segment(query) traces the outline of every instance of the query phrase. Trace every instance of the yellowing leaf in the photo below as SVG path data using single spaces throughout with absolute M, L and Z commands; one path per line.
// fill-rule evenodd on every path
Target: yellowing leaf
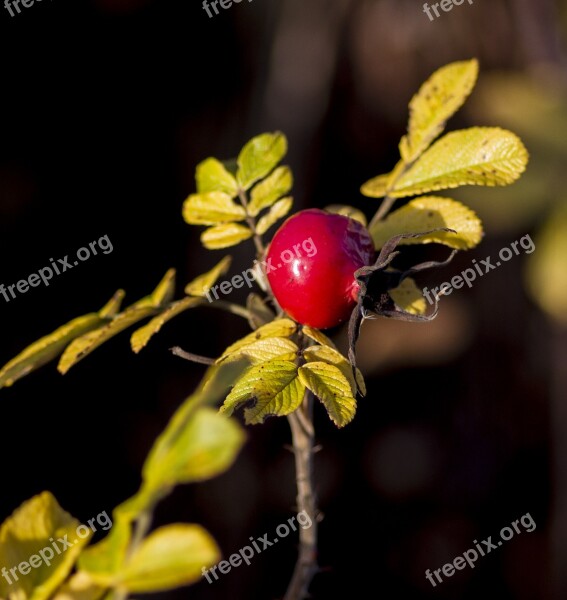
M 334 204 L 325 207 L 325 210 L 333 214 L 339 214 L 350 218 L 359 222 L 366 227 L 367 225 L 367 221 L 366 217 L 363 212 L 356 208 L 348 205 Z
M 201 241 L 206 248 L 211 250 L 224 248 L 233 246 L 252 237 L 253 233 L 249 227 L 235 223 L 229 223 L 210 228 L 204 231 L 201 236 Z
M 448 64 L 436 71 L 422 86 L 419 91 L 412 99 L 410 103 L 410 118 L 407 135 L 403 137 L 400 143 L 400 152 L 403 159 L 408 163 L 416 159 L 443 130 L 447 120 L 462 106 L 474 87 L 478 74 L 478 61 L 475 59 Z
M 397 306 L 409 313 L 422 315 L 426 313 L 427 307 L 425 300 L 421 291 L 417 286 L 414 280 L 410 278 L 406 278 L 397 288 L 393 289 L 388 292 L 391 297 Z
M 217 362 L 222 362 L 225 357 L 233 354 L 239 350 L 259 341 L 267 338 L 282 337 L 289 337 L 297 331 L 297 326 L 295 322 L 287 318 L 282 318 L 273 321 L 263 326 L 239 340 L 227 348 Z
M 64 374 L 73 366 L 105 342 L 132 325 L 154 314 L 169 303 L 174 292 L 175 280 L 175 270 L 170 269 L 156 288 L 150 295 L 140 300 L 115 317 L 112 321 L 74 340 L 65 350 L 59 362 L 58 367 L 59 372 Z
M 227 470 L 233 463 L 245 440 L 245 434 L 237 422 L 228 418 L 209 407 L 199 408 L 190 416 L 166 453 L 157 460 L 153 458 L 144 469 L 144 477 L 150 489 L 165 488 L 179 484 L 206 480 Z
M 124 294 L 120 289 L 103 308 L 97 313 L 88 314 L 74 319 L 53 332 L 30 345 L 14 358 L 7 363 L 0 371 L 0 388 L 11 386 L 19 379 L 25 376 L 59 356 L 70 342 L 76 338 L 99 327 L 108 321 L 118 310 Z
M 255 424 L 264 422 L 269 416 L 283 416 L 291 413 L 301 404 L 305 390 L 303 386 L 297 379 L 297 367 L 293 362 L 281 360 L 274 360 L 269 362 L 256 365 L 247 370 L 236 383 L 222 406 L 221 411 L 229 415 L 241 405 L 248 402 L 251 406 L 245 409 L 246 424 Z
M 183 206 L 183 218 L 188 224 L 197 225 L 216 225 L 222 223 L 230 223 L 236 221 L 242 221 L 247 217 L 243 207 L 235 203 L 229 195 L 222 192 L 209 192 L 207 193 L 190 195 L 185 202 Z
M 237 160 L 238 167 L 237 180 L 240 186 L 245 190 L 249 189 L 255 182 L 267 176 L 277 165 L 287 153 L 287 138 L 280 132 L 262 134 L 254 138 L 247 143 L 242 150 Z
M 399 244 L 411 244 L 440 243 L 455 249 L 465 250 L 475 247 L 481 240 L 483 236 L 482 224 L 474 212 L 459 202 L 449 198 L 433 196 L 425 196 L 412 200 L 401 208 L 389 214 L 385 220 L 377 222 L 371 227 L 370 232 L 377 248 L 381 248 L 387 240 L 401 233 L 418 233 L 440 228 L 446 228 L 453 229 L 456 233 L 444 231 L 439 231 L 423 236 L 401 240 Z
M 361 193 L 365 196 L 369 197 L 378 198 L 384 197 L 387 193 L 389 180 L 390 180 L 390 174 L 384 174 L 373 178 L 369 180 L 361 186 Z
M 208 158 L 197 166 L 196 172 L 197 190 L 199 194 L 205 194 L 211 192 L 222 192 L 231 197 L 236 197 L 238 190 L 238 186 L 236 180 L 231 173 L 229 173 L 223 164 L 215 158 Z
M 226 256 L 212 269 L 206 273 L 196 278 L 185 287 L 185 294 L 192 296 L 203 297 L 222 275 L 226 274 L 230 266 L 232 260 L 230 256 Z
M 499 128 L 477 127 L 448 133 L 432 145 L 415 163 L 408 171 L 397 179 L 389 195 L 393 197 L 402 197 L 420 194 L 431 191 L 467 185 L 482 185 L 487 186 L 508 185 L 517 180 L 525 169 L 528 161 L 528 153 L 521 141 L 515 134 Z
M 47 600 L 68 576 L 81 550 L 93 532 L 87 527 L 88 533 L 81 528 L 82 539 L 76 531 L 80 523 L 60 507 L 54 497 L 47 491 L 23 503 L 3 524 L 0 530 L 0 565 L 8 568 L 26 563 L 23 568 L 28 574 L 19 574 L 17 582 L 12 575 L 10 585 L 4 577 L 0 578 L 0 598 L 22 598 L 32 600 Z M 60 538 L 69 543 L 69 547 L 65 551 Z M 43 551 L 48 548 L 51 552 Z M 55 541 L 55 548 L 51 540 Z
M 299 350 L 296 344 L 287 338 L 275 337 L 271 337 L 263 339 L 257 340 L 246 346 L 239 349 L 232 353 L 224 353 L 216 363 L 228 362 L 244 358 L 248 359 L 254 364 L 269 361 L 285 355 L 294 354 Z
M 302 328 L 304 335 L 321 345 L 329 347 L 336 350 L 336 345 L 324 334 L 320 330 L 312 328 L 308 326 L 304 325 Z
M 160 331 L 164 324 L 185 311 L 202 304 L 202 299 L 194 297 L 187 297 L 172 304 L 161 313 L 155 317 L 146 325 L 134 332 L 131 337 L 131 345 L 132 349 L 135 353 L 139 353 L 148 343 L 150 339 Z
M 162 591 L 197 582 L 202 576 L 202 568 L 213 566 L 220 558 L 220 552 L 215 542 L 208 532 L 198 525 L 186 524 L 175 524 L 162 527 L 151 533 L 140 545 L 120 575 L 118 585 L 132 593 L 141 593 Z
M 311 362 L 299 368 L 299 380 L 323 403 L 332 421 L 340 428 L 346 425 L 353 419 L 356 412 L 356 401 L 352 393 L 350 383 L 338 367 L 324 362 Z
M 311 346 L 304 351 L 304 357 L 309 362 L 324 362 L 328 364 L 335 365 L 341 372 L 349 382 L 351 389 L 352 395 L 355 396 L 359 387 L 363 397 L 366 393 L 366 386 L 362 374 L 359 369 L 356 369 L 356 381 L 353 372 L 352 366 L 346 357 L 336 350 L 327 346 Z
M 537 244 L 534 244 L 529 236 L 524 236 L 520 240 L 520 248 L 527 253 L 531 250 L 526 275 L 528 289 L 532 297 L 545 312 L 558 322 L 567 326 L 567 211 L 563 203 L 559 209 L 553 212 L 536 239 Z
M 63 586 L 59 588 L 51 600 L 100 600 L 106 594 L 106 590 L 102 587 L 97 586 L 87 574 L 83 572 L 77 572 L 68 579 Z
M 269 228 L 286 215 L 291 209 L 293 204 L 293 200 L 291 197 L 287 197 L 280 200 L 273 205 L 268 213 L 260 218 L 255 229 L 260 236 L 267 232 Z
M 291 189 L 293 185 L 293 179 L 291 170 L 287 167 L 278 167 L 264 180 L 256 185 L 251 192 L 251 199 L 247 208 L 249 215 L 256 216 L 264 209 L 272 205 L 280 198 L 288 193 Z

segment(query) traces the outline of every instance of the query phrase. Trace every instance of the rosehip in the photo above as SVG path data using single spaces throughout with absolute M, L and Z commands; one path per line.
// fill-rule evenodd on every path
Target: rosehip
M 321 329 L 332 327 L 348 319 L 356 303 L 359 286 L 353 274 L 356 270 L 371 263 L 375 252 L 372 239 L 366 228 L 359 222 L 342 215 L 333 214 L 317 209 L 309 209 L 300 212 L 287 219 L 277 231 L 268 249 L 266 264 L 267 277 L 275 297 L 284 311 L 295 320 L 302 324 Z

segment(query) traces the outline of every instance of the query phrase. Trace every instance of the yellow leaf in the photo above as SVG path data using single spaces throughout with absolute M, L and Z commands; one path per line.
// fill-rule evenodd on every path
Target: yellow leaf
M 274 170 L 272 174 L 253 188 L 251 192 L 251 199 L 247 208 L 248 214 L 252 216 L 256 216 L 264 209 L 272 205 L 280 198 L 289 192 L 293 185 L 293 179 L 291 171 L 288 167 L 279 167 Z
M 161 313 L 155 317 L 146 325 L 134 332 L 131 337 L 131 345 L 132 349 L 135 353 L 139 353 L 147 344 L 152 337 L 157 334 L 166 323 L 183 312 L 187 310 L 202 304 L 201 298 L 193 297 L 187 297 L 172 304 Z
M 353 396 L 355 396 L 359 387 L 363 397 L 366 393 L 366 389 L 364 380 L 362 374 L 359 369 L 356 369 L 356 381 L 353 372 L 352 366 L 346 357 L 336 350 L 327 346 L 311 346 L 304 351 L 304 357 L 309 362 L 324 362 L 336 366 L 346 378 L 349 382 Z
M 104 587 L 97 586 L 87 574 L 83 572 L 77 572 L 70 577 L 61 588 L 59 588 L 51 600 L 99 600 L 105 595 L 106 591 Z
M 259 341 L 267 338 L 280 337 L 287 338 L 294 334 L 297 330 L 297 326 L 295 322 L 287 318 L 283 318 L 272 321 L 239 340 L 227 348 L 217 362 L 222 362 L 225 357 L 233 354 L 239 350 Z
M 321 345 L 329 347 L 336 350 L 337 348 L 335 344 L 324 334 L 320 330 L 312 328 L 308 326 L 304 325 L 302 328 L 304 335 Z
M 360 190 L 363 195 L 368 197 L 379 198 L 384 197 L 387 193 L 388 189 L 388 185 L 390 178 L 390 174 L 384 174 L 373 178 L 369 180 L 362 185 Z
M 410 103 L 410 118 L 407 135 L 403 137 L 400 143 L 400 154 L 406 163 L 412 163 L 443 130 L 448 119 L 462 106 L 474 87 L 478 74 L 478 61 L 474 59 L 449 64 L 436 71 L 422 86 L 419 91 L 412 99 Z
M 237 178 L 238 184 L 245 190 L 249 189 L 255 182 L 267 176 L 277 165 L 287 153 L 287 140 L 285 136 L 279 132 L 273 133 L 265 133 L 255 137 L 246 144 L 240 153 L 237 160 L 238 167 Z
M 311 362 L 299 368 L 298 374 L 300 380 L 324 405 L 332 421 L 340 428 L 345 426 L 353 419 L 356 412 L 356 401 L 352 393 L 350 383 L 337 366 L 322 362 Z
M 229 195 L 222 192 L 209 192 L 207 193 L 190 195 L 185 202 L 183 206 L 183 218 L 188 224 L 197 225 L 216 225 L 222 223 L 230 223 L 236 221 L 242 221 L 247 217 L 243 207 L 235 203 Z
M 337 214 L 345 216 L 350 218 L 359 222 L 366 227 L 367 225 L 367 221 L 366 217 L 363 212 L 356 208 L 348 205 L 334 204 L 325 207 L 325 210 L 333 214 Z
M 231 353 L 225 352 L 217 362 L 219 364 L 223 362 L 229 362 L 243 358 L 247 359 L 253 364 L 269 361 L 285 355 L 294 354 L 299 350 L 296 344 L 287 338 L 277 337 L 268 337 L 268 338 L 257 340 Z
M 222 275 L 226 274 L 230 266 L 232 260 L 230 256 L 226 256 L 212 269 L 206 273 L 196 278 L 185 287 L 185 294 L 192 296 L 203 297 Z
M 120 575 L 117 585 L 131 593 L 142 593 L 162 591 L 194 583 L 202 577 L 202 568 L 213 566 L 220 558 L 220 552 L 215 542 L 208 532 L 199 525 L 187 524 L 175 524 L 159 528 L 145 538 Z
M 421 291 L 417 286 L 414 280 L 410 278 L 406 278 L 397 288 L 393 289 L 388 292 L 391 297 L 397 306 L 402 309 L 411 314 L 415 314 L 422 315 L 426 313 L 427 307 L 426 303 Z
M 260 218 L 255 229 L 260 236 L 267 232 L 269 228 L 286 215 L 291 209 L 293 204 L 293 200 L 291 197 L 287 197 L 280 200 L 273 205 L 268 213 Z
M 281 360 L 274 360 L 269 362 L 256 365 L 247 370 L 236 383 L 222 406 L 221 411 L 229 415 L 233 413 L 242 403 L 249 403 L 253 404 L 245 410 L 246 424 L 254 424 L 261 423 L 270 416 L 284 416 L 296 410 L 303 400 L 304 387 L 297 379 L 297 367 L 293 362 Z
M 4 577 L 0 578 L 0 598 L 26 598 L 30 600 L 47 600 L 68 576 L 82 548 L 92 535 L 92 529 L 82 526 L 80 536 L 76 530 L 81 524 L 61 508 L 53 496 L 48 492 L 44 492 L 22 504 L 3 524 L 0 530 L 0 565 L 9 569 L 13 567 L 22 567 L 26 574 L 16 573 L 17 579 L 11 574 L 11 585 Z M 69 545 L 65 548 L 60 540 L 64 540 Z
M 447 228 L 452 229 L 458 233 L 440 231 L 416 238 L 410 238 L 399 241 L 401 245 L 432 243 L 440 243 L 455 249 L 465 250 L 475 247 L 481 240 L 483 236 L 482 224 L 474 212 L 459 202 L 449 198 L 433 196 L 425 196 L 412 200 L 401 208 L 389 214 L 385 220 L 377 222 L 371 227 L 370 232 L 377 248 L 381 248 L 387 240 L 401 233 L 418 233 L 440 228 Z
M 236 180 L 231 173 L 229 173 L 221 162 L 214 158 L 209 158 L 201 162 L 197 167 L 196 172 L 197 190 L 199 194 L 203 194 L 211 192 L 222 192 L 232 197 L 236 197 L 238 190 L 238 186 Z
M 115 317 L 112 321 L 74 340 L 65 350 L 58 364 L 59 373 L 65 374 L 70 369 L 102 344 L 129 327 L 142 320 L 153 315 L 168 304 L 174 292 L 175 280 L 175 270 L 170 269 L 152 293 L 148 296 L 140 300 Z
M 211 250 L 224 248 L 233 246 L 252 237 L 253 233 L 249 227 L 235 223 L 230 223 L 216 226 L 205 230 L 201 236 L 201 241 L 206 248 Z
M 514 133 L 498 128 L 476 127 L 450 133 L 435 142 L 415 163 L 408 171 L 397 179 L 389 195 L 393 197 L 406 197 L 431 191 L 468 185 L 501 186 L 510 184 L 517 180 L 525 169 L 528 161 L 528 153 L 521 141 Z

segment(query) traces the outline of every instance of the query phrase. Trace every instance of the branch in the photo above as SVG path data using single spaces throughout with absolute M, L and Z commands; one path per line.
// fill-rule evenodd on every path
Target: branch
M 289 415 L 288 420 L 291 428 L 293 448 L 295 459 L 297 490 L 297 504 L 298 512 L 305 511 L 313 524 L 308 528 L 301 528 L 299 532 L 299 554 L 292 578 L 287 590 L 284 600 L 302 600 L 307 597 L 310 584 L 318 570 L 317 559 L 317 511 L 313 477 L 314 431 L 312 419 L 313 405 L 313 396 L 310 391 L 306 391 L 303 404 L 296 412 Z
M 214 365 L 216 361 L 213 359 L 206 357 L 187 352 L 178 346 L 169 349 L 174 355 L 189 361 L 194 362 L 199 364 L 210 365 Z

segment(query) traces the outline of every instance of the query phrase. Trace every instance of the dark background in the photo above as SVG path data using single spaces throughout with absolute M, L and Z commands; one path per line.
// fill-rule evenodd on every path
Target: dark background
M 251 135 L 279 128 L 289 136 L 288 162 L 294 171 L 296 208 L 341 203 L 355 204 L 371 217 L 378 205 L 358 192 L 364 180 L 392 169 L 406 124 L 408 100 L 431 71 L 448 62 L 478 56 L 482 80 L 501 82 L 512 76 L 536 81 L 539 91 L 564 83 L 565 5 L 537 0 L 467 2 L 430 23 L 417 0 L 256 0 L 236 5 L 210 20 L 198 1 L 142 0 L 41 1 L 12 18 L 0 7 L 1 104 L 0 123 L 0 282 L 9 285 L 106 234 L 115 251 L 95 258 L 6 304 L 0 296 L 1 364 L 31 342 L 74 317 L 100 308 L 117 288 L 126 288 L 129 303 L 150 292 L 171 265 L 178 270 L 179 295 L 186 281 L 210 268 L 223 255 L 202 250 L 197 230 L 181 220 L 182 200 L 194 190 L 194 166 L 209 155 L 232 158 Z M 539 312 L 526 293 L 523 281 L 524 257 L 519 257 L 442 303 L 441 317 L 427 326 L 378 320 L 365 326 L 359 350 L 369 389 L 354 422 L 340 432 L 318 411 L 317 485 L 323 518 L 320 528 L 320 573 L 312 587 L 313 598 L 376 597 L 538 599 L 565 599 L 565 471 L 563 467 L 566 331 Z M 127 333 L 112 340 L 62 378 L 52 364 L 0 393 L 1 519 L 24 500 L 47 488 L 82 522 L 112 508 L 136 491 L 144 456 L 172 413 L 198 382 L 203 370 L 173 357 L 166 350 L 174 344 L 212 357 L 247 330 L 239 318 L 201 309 L 176 318 L 138 357 L 130 352 Z M 214 534 L 226 556 L 289 519 L 294 507 L 293 465 L 286 420 L 275 418 L 262 427 L 250 427 L 248 443 L 231 471 L 208 483 L 180 488 L 159 508 L 155 522 L 200 521 Z M 550 184 L 514 206 L 523 182 L 503 192 L 474 188 L 475 208 L 486 223 L 487 237 L 479 249 L 458 256 L 447 272 L 423 283 L 437 284 L 527 233 L 536 234 L 550 206 L 559 201 L 566 157 L 529 134 L 526 123 L 506 123 L 507 106 L 495 121 L 519 131 L 539 164 L 557 163 Z M 281 598 L 295 562 L 296 539 L 291 538 L 215 582 L 162 594 L 160 598 L 251 599 Z M 434 589 L 424 577 L 425 568 L 436 569 L 529 511 L 538 529 L 518 535 L 498 550 Z M 453 128 L 492 121 L 488 86 L 450 123 Z M 243 246 L 234 251 L 237 274 L 253 254 Z M 507 212 L 496 209 L 501 197 Z

